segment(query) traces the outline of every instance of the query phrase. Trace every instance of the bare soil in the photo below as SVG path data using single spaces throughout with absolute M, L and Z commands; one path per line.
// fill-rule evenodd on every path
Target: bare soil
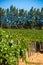
M 42 53 L 36 52 L 38 53 L 35 53 L 31 56 L 29 58 L 27 53 L 26 56 L 26 60 L 29 62 L 35 63 L 33 64 L 27 64 L 21 60 L 19 61 L 19 65 L 43 65 L 43 53 Z

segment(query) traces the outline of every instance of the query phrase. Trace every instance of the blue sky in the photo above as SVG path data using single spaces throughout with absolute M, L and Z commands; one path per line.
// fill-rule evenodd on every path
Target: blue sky
M 16 6 L 19 10 L 20 7 L 20 9 L 25 8 L 23 9 L 28 10 L 33 6 L 35 8 L 40 8 L 40 10 L 42 6 L 43 8 L 43 0 L 0 0 L 0 7 L 5 8 L 5 9 L 10 7 L 12 5 Z

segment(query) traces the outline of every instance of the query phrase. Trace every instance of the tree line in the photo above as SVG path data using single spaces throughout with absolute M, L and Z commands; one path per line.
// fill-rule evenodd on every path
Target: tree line
M 10 8 L 4 9 L 0 7 L 0 27 L 5 28 L 14 28 L 19 29 L 23 28 L 28 29 L 43 29 L 43 7 L 40 9 L 42 10 L 31 7 L 31 9 L 29 11 L 22 9 L 17 10 L 19 9 L 14 6 L 12 5 L 11 4 Z

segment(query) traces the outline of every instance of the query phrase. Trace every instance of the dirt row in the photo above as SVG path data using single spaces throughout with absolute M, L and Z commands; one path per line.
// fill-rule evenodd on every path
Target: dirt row
M 35 53 L 31 56 L 29 58 L 27 53 L 26 56 L 26 60 L 29 62 L 35 63 L 33 64 L 29 64 L 31 63 L 27 64 L 21 60 L 19 61 L 19 65 L 43 65 L 43 53 L 36 52 L 38 53 Z

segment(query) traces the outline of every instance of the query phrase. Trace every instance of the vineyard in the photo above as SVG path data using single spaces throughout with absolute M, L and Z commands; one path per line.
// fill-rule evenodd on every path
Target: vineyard
M 43 42 L 43 30 L 32 30 L 24 29 L 26 30 L 21 30 L 17 29 L 19 30 L 15 29 L 0 29 L 0 65 L 19 65 L 19 60 L 20 58 L 24 61 L 26 62 L 26 52 L 30 51 L 28 50 L 32 48 L 30 46 L 29 48 L 29 43 L 33 41 L 36 42 L 36 41 L 41 42 Z

